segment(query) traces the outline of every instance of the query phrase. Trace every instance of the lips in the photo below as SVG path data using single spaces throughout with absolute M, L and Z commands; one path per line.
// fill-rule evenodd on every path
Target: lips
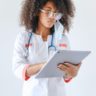
M 54 25 L 55 21 L 53 20 L 49 20 L 45 23 L 49 26 L 52 27 Z
M 48 21 L 48 23 L 53 23 L 53 21 Z
M 55 21 L 51 20 L 49 21 L 48 22 L 48 23 L 53 24 L 55 23 L 53 22 Z

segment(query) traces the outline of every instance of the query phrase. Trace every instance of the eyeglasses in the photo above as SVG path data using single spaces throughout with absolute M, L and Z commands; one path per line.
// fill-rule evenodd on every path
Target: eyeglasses
M 62 13 L 58 12 L 53 12 L 48 10 L 42 9 L 39 10 L 44 13 L 49 17 L 47 18 L 49 18 L 53 16 L 56 20 L 60 20 L 63 15 Z

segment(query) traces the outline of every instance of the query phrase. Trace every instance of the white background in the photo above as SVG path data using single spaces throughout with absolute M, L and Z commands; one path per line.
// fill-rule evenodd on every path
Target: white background
M 67 96 L 96 96 L 96 70 L 95 72 L 96 66 L 96 62 L 95 64 L 96 56 L 96 42 L 95 44 L 96 38 L 96 32 L 96 11 L 95 13 L 96 5 L 95 7 L 96 3 L 95 0 L 74 0 L 76 7 L 76 15 L 74 19 L 73 26 L 69 34 L 69 38 L 71 45 L 72 49 L 81 50 L 91 50 L 92 52 L 83 62 L 77 77 L 73 79 L 70 83 L 66 84 L 66 86 Z M 12 55 L 14 43 L 17 33 L 20 32 L 19 21 L 19 16 L 21 0 L 0 0 L 0 96 L 21 96 L 22 82 L 23 81 L 18 80 L 13 74 L 11 69 L 12 63 Z

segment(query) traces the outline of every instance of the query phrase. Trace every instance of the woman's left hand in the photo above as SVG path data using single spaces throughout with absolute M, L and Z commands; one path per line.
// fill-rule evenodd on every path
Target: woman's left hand
M 60 70 L 64 71 L 65 74 L 64 79 L 69 79 L 74 77 L 77 76 L 78 71 L 81 65 L 81 63 L 76 65 L 66 62 L 67 63 L 61 63 L 57 66 Z

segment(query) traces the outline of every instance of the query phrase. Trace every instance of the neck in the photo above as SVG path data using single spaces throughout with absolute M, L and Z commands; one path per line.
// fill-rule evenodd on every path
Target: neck
M 36 33 L 37 34 L 41 35 L 42 39 L 45 41 L 46 41 L 48 36 L 50 33 L 50 29 L 48 28 L 46 28 L 40 24 L 38 24 L 38 27 Z

